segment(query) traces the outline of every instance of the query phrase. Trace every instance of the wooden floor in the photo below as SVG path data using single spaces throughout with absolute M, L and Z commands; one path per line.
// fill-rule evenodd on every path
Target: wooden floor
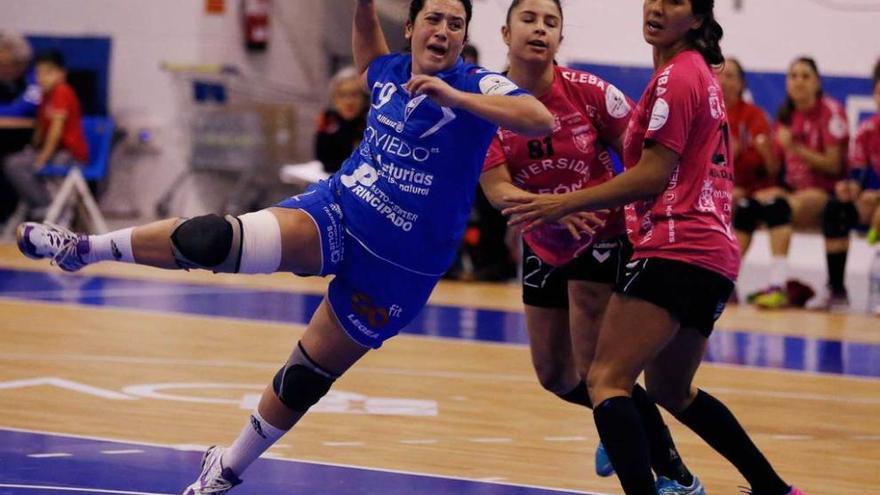
M 135 400 L 118 400 L 56 387 L 0 388 L 0 426 L 165 444 L 228 444 L 241 428 L 247 411 L 235 402 L 258 392 L 284 360 L 302 331 L 302 326 L 58 303 L 27 302 L 0 295 L 0 383 L 50 376 L 116 392 L 152 390 L 155 394 Z M 337 383 L 335 390 L 366 396 L 436 402 L 436 416 L 369 415 L 369 404 L 363 403 L 363 414 L 314 413 L 270 451 L 276 456 L 605 493 L 620 493 L 616 479 L 599 479 L 591 472 L 597 436 L 588 412 L 562 402 L 539 389 L 531 368 L 526 347 L 400 335 L 364 360 Z M 880 380 L 731 366 L 703 365 L 698 383 L 728 403 L 785 479 L 812 495 L 866 495 L 880 487 Z M 728 310 L 719 326 L 755 332 L 880 344 L 880 320 L 863 317 L 787 312 L 766 314 L 735 306 Z M 202 273 L 165 272 L 107 263 L 89 268 L 83 273 L 153 280 L 181 281 L 320 293 L 326 282 L 283 275 L 264 277 L 218 276 Z M 686 429 L 667 417 L 685 460 L 713 495 L 735 494 L 744 482 L 734 469 Z M 435 303 L 494 309 L 519 310 L 519 292 L 516 286 L 442 283 L 431 300 Z M 0 268 L 50 270 L 47 264 L 22 259 L 8 246 L 0 246 Z M 225 384 L 216 389 L 185 387 L 192 383 Z M 189 397 L 190 401 L 166 400 L 168 396 Z M 132 386 L 166 384 L 165 389 Z

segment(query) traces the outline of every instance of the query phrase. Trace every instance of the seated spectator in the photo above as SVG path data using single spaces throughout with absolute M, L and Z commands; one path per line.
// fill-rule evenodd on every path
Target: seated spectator
M 753 231 L 762 220 L 761 206 L 753 196 L 756 191 L 773 187 L 778 185 L 779 173 L 779 162 L 773 152 L 769 120 L 762 109 L 744 98 L 747 89 L 745 73 L 739 61 L 733 58 L 727 58 L 719 79 L 721 84 L 728 116 L 735 172 L 734 202 L 737 206 L 734 215 L 734 226 L 741 250 L 744 253 L 749 247 Z
M 8 154 L 22 150 L 29 143 L 32 132 L 33 121 L 40 99 L 40 92 L 32 72 L 28 72 L 32 52 L 29 44 L 24 38 L 16 33 L 0 30 L 0 164 Z M 0 174 L 0 223 L 4 222 L 15 210 L 19 197 L 1 172 Z
M 786 281 L 787 258 L 793 225 L 801 228 L 820 227 L 825 237 L 828 276 L 827 293 L 818 307 L 833 310 L 845 310 L 849 306 L 844 280 L 848 241 L 848 230 L 840 221 L 842 205 L 834 199 L 835 184 L 845 175 L 849 137 L 846 116 L 841 104 L 823 93 L 819 71 L 814 60 L 807 57 L 800 57 L 791 64 L 786 79 L 787 98 L 779 111 L 774 133 L 775 152 L 782 163 L 783 187 L 773 187 L 755 192 L 755 197 L 762 205 L 762 216 L 769 229 L 772 257 L 770 287 L 753 297 L 753 302 L 760 307 L 775 308 L 790 306 L 803 306 L 814 295 L 812 289 L 797 281 Z
M 47 52 L 38 56 L 35 61 L 36 75 L 43 97 L 37 112 L 37 123 L 33 136 L 31 147 L 7 157 L 2 170 L 18 194 L 29 205 L 29 217 L 39 219 L 44 217 L 51 200 L 51 196 L 36 173 L 48 163 L 71 166 L 85 164 L 88 160 L 88 151 L 82 125 L 82 119 L 79 101 L 72 87 L 66 83 L 66 72 L 63 58 L 59 52 Z
M 322 163 L 325 171 L 329 173 L 335 173 L 358 145 L 366 127 L 367 95 L 363 90 L 356 69 L 348 67 L 338 72 L 331 81 L 331 106 L 321 114 L 318 121 L 314 146 L 315 158 Z
M 15 33 L 0 31 L 0 118 L 17 118 L 32 119 L 36 114 L 40 99 L 40 91 L 35 79 L 34 74 L 27 71 L 31 58 L 31 47 L 23 37 Z
M 844 215 L 841 220 L 849 227 L 856 218 L 859 226 L 868 228 L 868 240 L 870 244 L 876 244 L 880 230 L 880 171 L 880 60 L 874 69 L 873 84 L 873 94 L 878 113 L 862 123 L 855 139 L 850 159 L 851 171 L 849 179 L 838 183 L 836 189 L 837 199 L 842 203 Z

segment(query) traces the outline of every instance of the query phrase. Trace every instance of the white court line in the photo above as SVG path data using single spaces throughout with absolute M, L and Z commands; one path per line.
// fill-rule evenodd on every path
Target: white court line
M 479 481 L 488 482 L 496 482 L 503 481 L 507 478 L 503 477 L 486 477 L 482 478 L 478 478 Z
M 431 445 L 439 443 L 439 441 L 435 439 L 405 439 L 398 442 L 402 444 L 413 445 Z
M 103 450 L 99 452 L 107 455 L 114 455 L 137 454 L 142 453 L 145 451 L 138 449 L 124 449 L 120 450 Z
M 423 472 L 359 466 L 350 464 L 323 462 L 301 459 L 285 458 L 283 459 L 271 459 L 280 462 L 294 462 L 304 464 L 338 467 L 385 473 L 409 475 L 440 479 L 473 482 L 479 482 L 479 479 L 454 476 L 439 475 Z M 141 441 L 82 435 L 18 428 L 14 427 L 0 426 L 0 430 L 74 438 L 98 441 L 148 446 L 153 447 L 175 449 L 179 447 L 174 445 L 146 442 Z M 564 489 L 537 485 L 506 482 L 489 483 L 494 484 L 515 487 L 530 488 L 562 493 L 588 495 L 610 495 L 605 493 L 595 492 L 590 492 L 568 489 Z M 173 495 L 171 494 L 157 494 L 142 492 L 122 492 L 116 491 L 111 493 L 119 493 L 125 495 Z M 0 485 L 2 487 L 10 485 Z
M 545 441 L 556 442 L 577 442 L 589 440 L 587 439 L 589 438 L 581 436 L 549 436 L 544 438 Z
M 854 436 L 850 437 L 854 440 L 861 441 L 880 441 L 880 435 L 856 435 L 858 436 Z
M 0 488 L 10 488 L 36 490 L 65 491 L 77 492 L 98 493 L 128 495 L 175 495 L 173 494 L 162 493 L 156 492 L 147 492 L 127 491 L 92 488 L 80 488 L 56 486 L 42 485 L 7 484 L 0 484 Z
M 359 447 L 364 445 L 364 442 L 358 442 L 354 441 L 346 442 L 326 441 L 321 444 L 330 447 Z
M 41 454 L 28 454 L 27 457 L 34 458 L 53 458 L 66 457 L 70 457 L 73 455 L 69 453 L 43 453 Z
M 478 437 L 476 438 L 469 438 L 468 441 L 476 443 L 489 443 L 493 444 L 508 443 L 512 443 L 513 439 L 509 438 L 489 437 Z
M 262 369 L 277 370 L 277 364 L 235 360 L 200 360 L 169 358 L 143 358 L 107 355 L 66 354 L 0 353 L 0 360 L 47 361 L 55 362 L 62 361 L 101 362 L 124 364 L 145 364 L 167 366 L 201 366 L 231 368 Z M 472 372 L 458 372 L 434 370 L 415 370 L 396 368 L 363 366 L 354 368 L 348 373 L 367 373 L 413 377 L 419 377 L 484 380 L 494 382 L 534 383 L 535 379 L 532 375 L 518 375 Z M 854 403 L 868 405 L 880 405 L 880 397 L 856 397 L 838 394 L 811 394 L 783 391 L 757 391 L 753 389 L 746 389 L 714 387 L 707 387 L 706 390 L 713 393 L 724 393 L 734 395 L 744 395 L 809 401 Z M 824 374 L 825 377 L 831 376 L 843 379 L 858 379 L 859 377 Z M 766 369 L 759 370 L 777 372 L 783 370 Z M 808 375 L 811 373 L 795 372 L 800 375 Z M 878 379 L 870 379 L 876 383 Z M 708 363 L 711 367 L 716 364 Z
M 815 438 L 810 435 L 771 435 L 770 438 L 774 440 L 789 441 L 795 441 L 812 440 Z

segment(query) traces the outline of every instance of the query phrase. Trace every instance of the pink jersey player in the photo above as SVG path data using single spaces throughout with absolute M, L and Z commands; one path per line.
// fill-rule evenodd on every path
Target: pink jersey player
M 673 171 L 664 191 L 657 197 L 635 202 L 626 207 L 627 228 L 635 250 L 634 259 L 657 257 L 690 263 L 721 274 L 732 280 L 736 278 L 739 267 L 739 251 L 731 229 L 733 176 L 726 111 L 718 80 L 698 52 L 689 50 L 678 54 L 664 67 L 656 72 L 639 102 L 630 121 L 624 145 L 624 164 L 628 170 L 638 163 L 646 142 L 651 141 L 661 144 L 680 155 L 680 161 Z
M 484 171 L 506 165 L 514 185 L 530 192 L 556 194 L 574 191 L 609 180 L 614 174 L 610 150 L 618 148 L 632 108 L 632 102 L 613 85 L 592 74 L 567 68 L 556 66 L 553 83 L 548 92 L 538 98 L 556 118 L 556 126 L 550 135 L 540 139 L 524 137 L 505 129 L 499 129 L 487 155 Z M 608 213 L 606 225 L 593 236 L 584 236 L 577 241 L 564 226 L 553 223 L 525 234 L 524 239 L 531 249 L 547 263 L 559 267 L 570 261 L 595 241 L 613 239 L 623 234 L 623 217 L 619 208 Z

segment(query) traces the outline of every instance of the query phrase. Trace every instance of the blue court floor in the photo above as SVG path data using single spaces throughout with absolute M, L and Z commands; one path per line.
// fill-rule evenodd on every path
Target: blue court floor
M 32 271 L 0 269 L 0 297 L 5 298 L 176 313 L 195 315 L 305 324 L 320 302 L 321 296 L 278 291 L 90 276 L 62 275 Z M 880 377 L 880 345 L 876 344 L 769 334 L 728 328 L 719 328 L 712 336 L 706 358 L 707 362 L 863 377 Z M 523 313 L 519 312 L 501 311 L 434 305 L 429 305 L 402 332 L 406 334 L 522 345 L 527 343 Z
M 184 451 L 167 447 L 0 429 L 0 495 L 110 494 L 129 495 L 170 495 L 179 493 L 197 477 L 202 453 L 194 451 Z M 354 495 L 371 494 L 394 495 L 428 495 L 447 494 L 470 495 L 552 495 L 578 492 L 565 492 L 546 489 L 360 468 L 263 458 L 254 463 L 243 478 L 244 483 L 235 489 L 236 495 L 280 495 L 285 494 L 322 495 Z

